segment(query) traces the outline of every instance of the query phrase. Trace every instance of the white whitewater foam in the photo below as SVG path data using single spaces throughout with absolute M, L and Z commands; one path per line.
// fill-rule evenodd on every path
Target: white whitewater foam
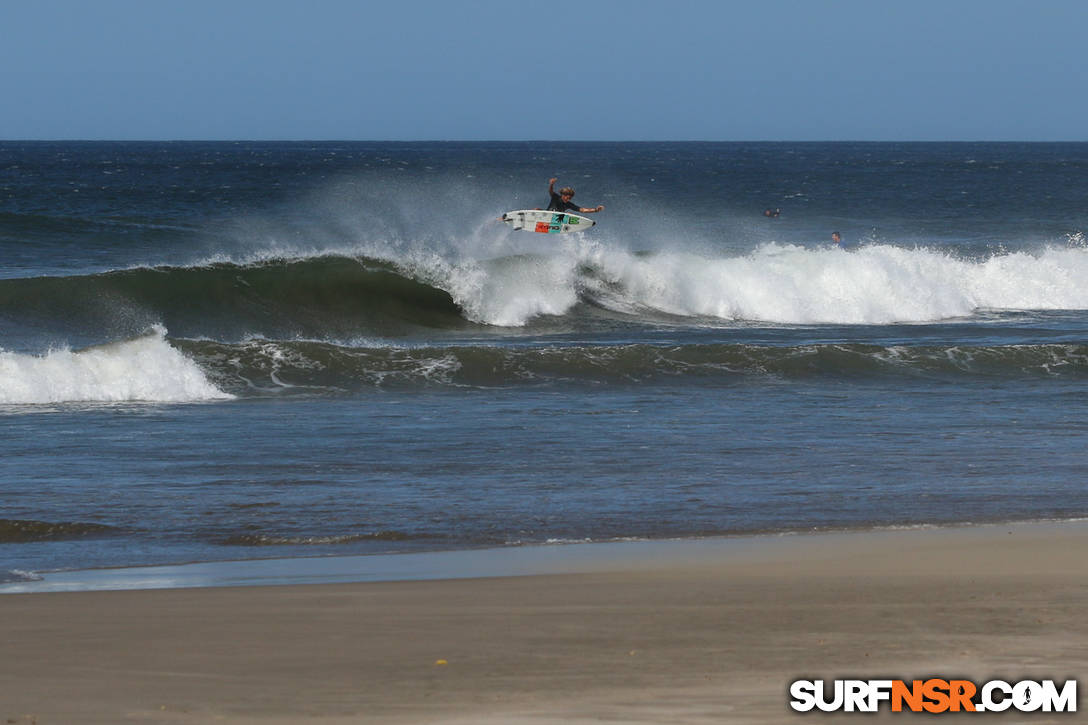
M 43 581 L 43 577 L 37 573 L 18 569 L 6 570 L 0 570 L 0 584 L 16 583 L 37 582 Z
M 1081 248 L 1050 248 L 1034 253 L 1018 252 L 977 260 L 960 259 L 942 251 L 875 245 L 849 251 L 833 248 L 814 249 L 791 245 L 767 244 L 742 257 L 714 258 L 683 252 L 665 252 L 643 255 L 583 240 L 566 246 L 550 257 L 515 257 L 475 266 L 460 265 L 447 271 L 451 278 L 441 283 L 474 320 L 502 326 L 523 325 L 536 314 L 562 315 L 577 303 L 579 290 L 587 290 L 602 304 L 622 312 L 651 310 L 680 316 L 748 320 L 788 324 L 877 324 L 936 321 L 970 316 L 979 309 L 1034 310 L 1088 309 L 1088 250 Z
M 577 303 L 577 264 L 565 257 L 532 257 L 524 256 L 495 261 L 483 267 L 476 264 L 460 264 L 450 277 L 448 290 L 453 298 L 462 308 L 469 319 L 497 326 L 520 326 L 538 315 L 562 315 Z
M 56 350 L 41 356 L 0 351 L 0 404 L 51 404 L 73 402 L 191 402 L 232 398 L 209 382 L 200 368 L 165 340 L 165 330 L 157 327 L 153 333 L 139 338 L 78 351 Z

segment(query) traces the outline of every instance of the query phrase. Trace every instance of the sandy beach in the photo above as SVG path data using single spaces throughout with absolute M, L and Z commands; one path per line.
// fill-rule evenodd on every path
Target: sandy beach
M 805 718 L 789 709 L 788 683 L 796 679 L 961 677 L 972 680 L 1081 679 L 1088 668 L 1088 524 L 1007 525 L 769 538 L 751 545 L 704 546 L 697 551 L 664 547 L 655 556 L 601 566 L 603 570 L 507 577 L 344 584 L 0 595 L 0 723 L 273 723 L 778 723 Z M 1078 714 L 1005 714 L 988 719 L 1072 723 Z M 872 717 L 855 714 L 831 716 L 831 720 Z M 878 719 L 914 718 L 883 712 Z

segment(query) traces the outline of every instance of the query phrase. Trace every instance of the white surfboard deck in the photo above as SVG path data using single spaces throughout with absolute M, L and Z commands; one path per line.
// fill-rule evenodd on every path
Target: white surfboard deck
M 594 221 L 585 217 L 567 212 L 559 212 L 540 210 L 517 210 L 506 212 L 501 219 L 516 230 L 523 230 L 541 233 L 565 233 L 585 231 L 594 225 Z

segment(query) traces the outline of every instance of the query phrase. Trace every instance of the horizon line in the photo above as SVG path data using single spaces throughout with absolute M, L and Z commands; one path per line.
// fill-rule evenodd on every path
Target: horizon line
M 220 138 L 204 137 L 160 138 L 146 137 L 124 138 L 90 137 L 64 137 L 46 138 L 12 137 L 0 139 L 0 143 L 22 142 L 51 143 L 71 142 L 76 143 L 202 143 L 255 143 L 259 142 L 278 143 L 618 143 L 690 143 L 701 144 L 734 143 L 851 144 L 872 144 L 903 143 L 911 144 L 934 143 L 977 143 L 1060 144 L 1088 143 L 1088 139 L 1058 139 L 1054 140 L 1010 139 L 605 139 L 601 138 L 581 139 L 513 138 L 499 139 L 443 138 L 417 138 L 407 139 L 385 138 L 288 138 L 284 137 Z

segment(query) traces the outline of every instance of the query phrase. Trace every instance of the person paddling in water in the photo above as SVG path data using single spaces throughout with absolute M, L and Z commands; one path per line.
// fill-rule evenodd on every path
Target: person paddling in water
M 557 194 L 554 188 L 557 178 L 551 178 L 549 181 L 549 192 L 551 199 L 546 211 L 555 211 L 559 212 L 574 211 L 581 213 L 595 213 L 603 210 L 605 206 L 599 205 L 594 208 L 587 208 L 581 207 L 571 201 L 575 193 L 574 189 L 570 187 L 561 188 Z

